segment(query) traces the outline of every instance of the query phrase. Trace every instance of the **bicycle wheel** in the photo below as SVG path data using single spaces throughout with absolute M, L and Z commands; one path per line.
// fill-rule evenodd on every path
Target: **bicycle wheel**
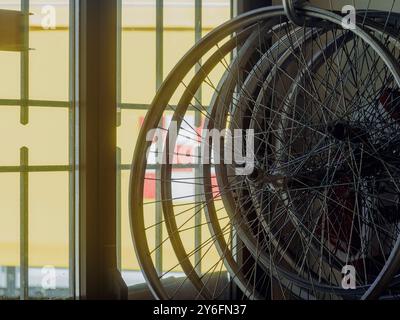
M 326 249 L 324 232 L 311 229 L 321 221 L 307 211 L 309 224 L 305 225 L 298 213 L 301 209 L 293 197 L 294 187 L 276 188 L 276 180 L 285 180 L 300 168 L 294 165 L 290 172 L 271 170 L 271 161 L 282 166 L 289 162 L 287 154 L 296 154 L 299 159 L 304 158 L 308 149 L 294 153 L 285 142 L 294 122 L 304 125 L 302 139 L 313 145 L 315 137 L 304 129 L 313 118 L 302 117 L 283 121 L 289 112 L 308 115 L 305 101 L 311 97 L 305 89 L 319 81 L 320 90 L 326 95 L 336 93 L 329 81 L 321 81 L 320 70 L 333 70 L 334 59 L 343 59 L 335 68 L 343 73 L 351 74 L 348 64 L 342 63 L 351 50 L 347 48 L 351 41 L 366 49 L 363 56 L 371 66 L 376 59 L 375 69 L 382 81 L 364 95 L 366 100 L 378 101 L 391 122 L 396 111 L 395 93 L 399 82 L 398 69 L 393 57 L 378 41 L 362 28 L 355 31 L 343 31 L 339 25 L 339 17 L 328 12 L 309 7 L 305 8 L 304 15 L 335 23 L 328 28 L 296 28 L 288 23 L 281 6 L 256 11 L 234 19 L 208 35 L 186 55 L 168 77 L 155 99 L 143 127 L 135 153 L 131 178 L 131 227 L 136 251 L 144 273 L 155 296 L 161 299 L 174 299 L 189 291 L 192 298 L 214 299 L 222 297 L 233 281 L 247 298 L 266 298 L 275 295 L 285 298 L 339 298 L 349 296 L 349 292 L 339 288 L 340 262 L 334 267 L 329 265 L 329 259 L 339 260 L 336 250 Z M 261 137 L 265 136 L 257 146 L 257 174 L 237 176 L 231 174 L 233 167 L 210 163 L 185 173 L 179 170 L 185 169 L 175 157 L 194 157 L 183 154 L 176 148 L 180 139 L 197 140 L 204 144 L 210 143 L 196 129 L 192 118 L 195 109 L 207 119 L 204 129 L 253 129 Z M 379 253 L 385 260 L 377 271 L 365 278 L 362 288 L 350 294 L 355 297 L 368 296 L 377 288 L 384 287 L 393 275 L 392 269 L 397 265 L 397 243 L 391 243 Z M 155 267 L 154 254 L 160 244 L 154 244 L 148 239 L 161 224 L 168 234 L 161 242 L 161 246 L 170 245 L 176 257 L 176 264 L 161 272 Z M 169 161 L 160 166 L 161 176 L 147 175 L 153 136 L 148 133 L 157 128 L 165 132 L 164 136 L 158 135 L 158 154 L 164 154 Z M 254 119 L 259 117 L 265 98 L 275 102 L 270 106 L 291 105 L 291 109 L 277 108 L 280 114 L 256 124 Z M 146 220 L 144 206 L 162 204 L 164 220 L 155 223 Z M 145 204 L 144 190 L 148 182 L 160 185 L 160 201 Z M 198 89 L 206 85 L 215 92 L 208 108 L 198 100 Z M 341 230 L 333 242 L 328 240 L 330 246 L 355 246 Z M 185 276 L 174 284 L 166 286 L 164 279 L 179 268 Z M 211 79 L 212 73 L 220 65 L 226 70 L 217 87 Z M 338 76 L 335 81 L 351 89 L 345 99 L 353 101 L 357 90 Z M 339 122 L 333 119 L 324 125 L 334 131 L 341 129 Z M 278 217 L 271 228 L 272 211 L 288 217 L 284 222 Z M 390 85 L 377 96 L 370 93 L 383 84 Z M 194 232 L 197 239 L 194 246 L 188 244 L 188 234 Z M 301 272 L 295 271 L 301 250 L 303 261 Z M 398 237 L 398 230 L 392 226 L 387 232 L 394 239 Z M 384 135 L 377 128 L 373 145 Z M 283 230 L 294 235 L 290 241 L 282 237 Z M 173 126 L 159 122 L 165 117 L 173 120 Z M 305 179 L 309 196 L 315 186 Z M 281 88 L 275 87 L 271 91 L 270 84 L 281 81 Z M 391 181 L 392 197 L 396 195 L 396 184 Z M 238 52 L 232 63 L 228 63 L 229 55 Z M 170 144 L 172 129 L 176 131 L 177 137 Z M 260 67 L 260 61 L 264 61 L 263 73 L 253 66 Z M 369 124 L 381 128 L 382 124 L 370 120 Z M 330 212 L 333 204 L 327 202 L 325 211 Z M 211 260 L 211 265 L 205 268 L 199 265 Z M 267 132 L 266 122 L 276 133 Z M 386 171 L 386 178 L 389 173 L 397 178 L 397 172 Z M 204 233 L 203 226 L 209 226 L 210 233 Z M 298 109 L 298 101 L 303 101 L 303 109 Z M 315 61 L 314 54 L 319 54 L 319 63 Z M 239 103 L 244 98 L 253 103 Z M 265 185 L 261 189 L 256 185 L 261 182 Z M 252 94 L 247 92 L 252 82 Z M 365 118 L 351 121 L 366 122 Z M 182 190 L 181 185 L 188 186 L 188 190 Z M 172 108 L 174 99 L 179 104 Z M 274 150 L 268 152 L 262 145 Z M 182 198 L 191 200 L 182 204 Z M 204 209 L 206 219 L 200 216 Z M 264 76 L 270 80 L 266 86 Z M 281 94 L 285 87 L 291 89 Z M 272 196 L 274 201 L 265 201 Z

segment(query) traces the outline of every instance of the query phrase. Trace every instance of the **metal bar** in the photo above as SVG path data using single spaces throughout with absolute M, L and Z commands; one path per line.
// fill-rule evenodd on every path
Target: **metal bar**
M 73 170 L 69 170 L 69 284 L 70 296 L 74 298 L 76 297 L 75 278 L 76 272 L 75 267 L 76 261 L 75 256 L 76 258 L 75 226 L 76 222 L 75 211 L 76 202 L 75 191 L 75 143 L 76 139 L 75 130 L 75 103 L 76 99 L 75 92 L 75 82 L 76 78 L 75 69 L 75 45 L 76 39 L 75 26 L 76 22 L 75 9 L 75 0 L 70 0 L 69 3 L 69 101 L 68 105 L 72 107 L 69 110 L 69 167 Z
M 69 102 L 65 101 L 48 101 L 42 100 L 44 101 L 38 100 L 28 100 L 27 103 L 30 107 L 43 107 L 43 108 L 47 107 L 64 108 L 68 108 L 71 106 Z M 23 100 L 17 99 L 0 99 L 0 106 L 20 106 L 23 104 Z
M 116 68 L 117 38 L 117 0 L 79 0 L 80 15 L 79 28 L 79 110 L 80 132 L 80 203 L 80 290 L 82 299 L 121 299 L 127 297 L 127 288 L 117 267 L 116 240 L 116 176 L 117 172 L 116 163 L 117 132 L 116 128 L 117 120 L 117 72 Z
M 164 76 L 163 77 L 164 67 L 164 16 L 164 0 L 156 0 L 156 86 L 157 90 L 161 87 Z M 155 221 L 157 225 L 155 229 L 155 246 L 158 248 L 155 253 L 155 264 L 157 272 L 161 275 L 163 271 L 163 227 L 162 229 L 163 214 L 161 202 L 161 185 L 160 181 L 161 177 L 161 170 L 160 166 L 157 166 L 156 171 L 157 182 L 156 185 L 156 198 L 157 202 L 155 210 Z
M 29 151 L 27 147 L 20 148 L 20 164 L 21 168 L 20 179 L 20 299 L 25 300 L 29 299 L 29 174 L 27 169 L 29 162 Z
M 122 173 L 121 166 L 122 159 L 121 158 L 122 150 L 117 147 L 117 154 L 116 158 L 117 160 L 116 171 L 117 169 L 116 178 L 116 240 L 117 262 L 117 266 L 118 270 L 122 271 L 122 258 L 121 254 L 122 248 L 122 238 L 121 234 L 122 214 L 122 196 L 121 177 Z M 122 0 L 117 0 L 117 127 L 121 127 L 122 115 L 122 110 L 121 106 L 122 98 L 122 53 Z
M 21 80 L 20 87 L 21 110 L 20 119 L 20 123 L 23 125 L 27 125 L 29 122 L 29 106 L 28 102 L 29 98 L 29 6 L 30 8 L 29 0 L 21 0 L 21 10 L 24 15 L 23 32 L 23 41 L 25 49 L 20 54 L 20 82 Z
M 150 106 L 151 105 L 143 104 L 125 103 L 121 103 L 120 106 L 121 109 L 132 110 L 148 110 Z
M 116 196 L 117 198 L 117 214 L 116 221 L 117 219 L 116 231 L 116 235 L 117 257 L 117 265 L 119 270 L 122 271 L 122 258 L 121 254 L 122 250 L 122 238 L 121 233 L 122 227 L 121 229 L 122 223 L 122 180 L 121 178 L 122 174 L 121 166 L 122 156 L 122 152 L 121 148 L 117 148 L 117 184 Z
M 164 75 L 163 76 L 164 68 L 164 0 L 156 0 L 156 85 L 157 91 L 161 86 L 163 81 Z
M 65 101 L 56 101 L 34 100 L 29 100 L 28 103 L 30 107 L 45 108 L 68 108 L 75 106 L 69 102 Z M 124 103 L 119 103 L 119 110 L 142 110 L 147 111 L 151 105 L 146 104 Z M 0 107 L 4 107 L 21 106 L 22 101 L 18 99 L 0 99 Z M 178 107 L 174 105 L 167 108 L 172 111 Z M 193 106 L 189 106 L 189 111 L 197 111 Z
M 75 299 L 81 296 L 80 262 L 80 233 L 81 227 L 80 222 L 80 171 L 79 167 L 80 159 L 80 115 L 79 111 L 80 83 L 80 38 L 79 39 L 80 31 L 80 0 L 71 0 L 74 1 L 74 6 L 71 11 L 74 17 L 74 26 L 73 24 L 74 32 L 74 65 L 73 63 L 74 71 L 74 93 L 75 129 L 74 141 L 75 151 L 75 164 L 74 169 L 75 177 L 74 184 L 75 182 L 74 190 L 75 204 L 74 213 L 75 221 L 74 230 L 75 238 L 74 236 L 75 250 L 74 248 L 75 257 L 74 273 L 74 278 L 75 282 L 74 289 L 75 289 L 74 294 Z
M 48 166 L 28 166 L 24 167 L 20 166 L 1 166 L 0 169 L 0 173 L 21 173 L 25 171 L 33 173 L 34 172 L 62 172 L 73 171 L 73 167 L 68 165 L 62 166 L 64 165 L 50 165 Z
M 202 241 L 202 196 L 201 198 L 202 188 L 200 184 L 196 184 L 195 189 L 195 193 L 196 195 L 195 200 L 196 204 L 195 211 L 196 212 L 195 219 L 195 225 L 196 227 L 194 231 L 195 245 L 196 252 L 195 255 L 195 261 L 196 271 L 201 275 L 202 265 L 201 267 L 202 253 L 201 247 Z M 196 43 L 201 40 L 202 36 L 202 0 L 195 0 L 195 41 Z M 200 87 L 196 94 L 196 105 L 197 109 L 195 112 L 195 128 L 199 128 L 201 126 L 202 118 L 201 110 L 202 92 L 202 88 Z M 202 169 L 197 167 L 195 170 L 195 177 L 202 177 Z M 197 152 L 197 156 L 201 156 L 201 148 L 198 148 Z M 201 67 L 198 65 L 196 65 L 196 73 L 200 71 Z
M 66 108 L 75 107 L 70 102 L 66 101 L 60 101 L 40 100 L 29 100 L 28 103 L 30 107 L 40 107 L 45 108 L 49 107 L 60 108 Z M 151 106 L 148 104 L 122 103 L 121 103 L 120 106 L 121 109 L 134 110 L 147 110 Z M 22 100 L 16 99 L 0 99 L 0 107 L 3 106 L 7 107 L 12 106 L 19 106 L 22 104 Z M 176 107 L 175 105 L 171 107 Z
M 7 267 L 5 268 L 6 274 L 6 297 L 10 298 L 15 297 L 17 296 L 16 291 L 16 268 L 14 267 Z
M 121 84 L 122 80 L 122 0 L 117 0 L 117 127 L 121 127 L 121 115 L 122 109 L 121 111 L 122 93 L 122 88 Z

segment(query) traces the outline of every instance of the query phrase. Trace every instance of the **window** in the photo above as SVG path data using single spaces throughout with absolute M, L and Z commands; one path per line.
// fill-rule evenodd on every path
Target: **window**
M 20 36 L 28 50 L 16 51 L 0 51 L 0 222 L 0 298 L 40 299 L 45 298 L 74 298 L 76 293 L 75 278 L 76 252 L 75 248 L 77 213 L 76 135 L 77 130 L 75 112 L 76 65 L 74 60 L 76 35 L 75 25 L 77 0 L 10 0 L 5 4 L 0 2 L 0 10 L 11 10 L 22 11 L 27 24 Z M 129 171 L 136 137 L 157 88 L 176 63 L 203 35 L 231 17 L 231 0 L 120 0 L 119 63 L 119 105 L 117 190 L 118 244 L 118 263 L 127 284 L 132 285 L 144 282 L 133 248 L 129 226 L 128 203 Z M 172 249 L 167 246 L 161 246 L 156 255 L 160 271 L 167 268 L 174 262 L 170 260 Z M 155 205 L 147 210 L 155 223 L 162 219 L 159 205 Z M 155 243 L 161 243 L 164 230 L 158 230 L 154 237 Z M 157 198 L 153 186 L 149 186 L 148 195 L 150 200 Z M 157 168 L 149 168 L 148 175 L 157 175 Z M 197 241 L 193 233 L 189 241 Z M 207 100 L 207 93 L 204 89 L 203 98 Z M 194 167 L 189 169 L 192 175 L 195 171 Z M 193 114 L 193 120 L 200 115 Z
M 73 12 L 74 0 L 13 0 L 0 5 L 0 9 L 23 11 L 25 24 L 22 36 L 24 47 L 30 49 L 20 52 L 0 50 L 0 202 L 0 298 L 69 298 L 74 296 L 74 263 L 75 259 L 74 240 L 75 202 L 75 149 L 74 82 L 74 62 L 72 56 L 74 44 Z
M 119 265 L 126 283 L 130 286 L 144 282 L 132 243 L 129 225 L 128 200 L 130 165 L 137 136 L 142 122 L 158 87 L 169 72 L 184 54 L 205 34 L 231 17 L 231 0 L 186 0 L 182 1 L 170 0 L 122 0 L 121 5 L 120 60 L 120 80 L 119 84 L 120 100 L 120 121 L 118 129 L 118 196 L 118 221 Z M 160 227 L 153 235 L 155 245 L 160 247 L 155 254 L 156 263 L 160 272 L 167 270 L 176 263 L 172 260 L 175 255 L 169 245 L 162 245 L 164 231 Z M 153 220 L 154 224 L 162 220 L 161 208 L 157 203 L 147 208 L 146 216 Z M 145 190 L 149 201 L 157 201 L 156 183 Z M 148 177 L 157 176 L 156 167 L 148 169 Z M 188 237 L 188 241 L 197 241 L 194 233 Z M 188 174 L 195 174 L 194 164 L 189 170 Z M 193 121 L 201 115 L 193 113 Z M 208 99 L 206 89 L 202 98 Z

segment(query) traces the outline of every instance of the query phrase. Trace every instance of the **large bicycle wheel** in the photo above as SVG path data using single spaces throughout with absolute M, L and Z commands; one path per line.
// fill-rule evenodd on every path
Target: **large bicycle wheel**
M 227 297 L 226 293 L 235 283 L 243 298 L 325 299 L 374 297 L 389 284 L 399 263 L 397 217 L 388 218 L 380 213 L 395 211 L 398 191 L 397 153 L 391 154 L 397 144 L 397 93 L 400 77 L 394 57 L 397 53 L 396 42 L 389 34 L 387 26 L 374 19 L 375 23 L 365 21 L 357 30 L 342 30 L 340 17 L 328 12 L 310 7 L 304 8 L 303 15 L 325 21 L 325 26 L 299 28 L 288 22 L 281 7 L 273 7 L 256 11 L 234 19 L 208 35 L 186 55 L 168 77 L 155 99 L 143 127 L 135 153 L 131 181 L 131 225 L 136 251 L 144 273 L 155 296 L 160 299 L 189 298 L 215 299 Z M 200 150 L 211 150 L 217 143 L 223 160 L 230 145 L 202 135 L 197 128 L 202 118 L 206 120 L 202 129 L 255 130 L 255 170 L 246 175 L 237 175 L 237 165 L 215 162 L 217 153 L 208 152 L 207 158 Z M 341 287 L 341 267 L 353 263 L 358 275 L 362 275 L 361 287 L 350 292 Z M 168 247 L 176 262 L 157 271 L 154 255 L 160 246 Z M 162 206 L 164 219 L 157 222 L 145 216 L 146 206 Z M 150 185 L 159 191 L 159 200 L 145 203 L 145 190 Z M 195 155 L 181 147 L 186 140 L 202 146 Z M 156 244 L 152 239 L 155 229 L 165 229 L 164 238 Z M 201 166 L 193 166 L 183 163 L 193 158 L 209 160 Z M 164 155 L 162 166 L 155 163 L 155 155 Z M 173 281 L 164 280 L 177 272 L 180 277 Z M 207 97 L 199 98 L 199 88 L 208 92 Z M 160 174 L 154 174 L 152 170 L 158 167 Z M 155 128 L 166 134 L 157 134 Z

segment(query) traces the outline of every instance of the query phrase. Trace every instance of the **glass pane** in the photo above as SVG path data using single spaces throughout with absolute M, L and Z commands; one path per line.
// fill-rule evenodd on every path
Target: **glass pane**
M 19 175 L 10 173 L 0 173 L 0 205 L 1 203 L 0 217 L 0 298 L 5 297 L 17 297 L 19 293 L 16 290 L 17 279 L 16 272 L 19 265 L 19 230 L 20 226 L 19 211 Z
M 133 285 L 144 282 L 144 280 L 140 270 L 139 264 L 136 258 L 131 238 L 128 207 L 128 201 L 129 180 L 130 174 L 129 170 L 121 170 L 120 193 L 118 196 L 121 204 L 119 215 L 121 219 L 120 223 L 121 227 L 121 233 L 120 237 L 121 241 L 120 253 L 121 252 L 120 260 L 123 276 L 127 285 Z M 140 128 L 145 116 L 146 111 L 142 110 L 142 111 L 122 110 L 121 125 L 118 131 L 118 146 L 121 150 L 121 164 L 128 164 L 132 161 L 133 150 Z
M 49 297 L 69 297 L 69 289 L 68 273 L 69 263 L 69 219 L 68 173 L 34 173 L 30 175 L 29 214 L 29 264 L 30 270 L 29 274 L 30 292 L 30 296 L 38 298 Z
M 141 275 L 139 264 L 135 256 L 130 229 L 128 206 L 129 196 L 129 168 L 140 128 L 145 118 L 147 106 L 154 98 L 157 81 L 165 78 L 172 69 L 184 55 L 195 43 L 195 0 L 180 1 L 164 0 L 164 5 L 162 9 L 164 26 L 163 39 L 162 56 L 157 56 L 156 47 L 156 1 L 122 0 L 121 74 L 120 85 L 122 93 L 122 102 L 143 110 L 129 110 L 123 109 L 121 113 L 121 121 L 118 131 L 118 145 L 121 150 L 121 164 L 120 193 L 118 197 L 120 202 L 121 244 L 121 266 L 124 279 L 129 286 L 145 281 Z M 230 0 L 203 0 L 203 35 L 230 18 Z M 145 196 L 145 202 L 151 203 L 144 208 L 145 223 L 148 227 L 156 224 L 156 206 L 151 204 L 156 200 L 155 185 L 155 170 L 148 170 L 144 192 Z M 177 264 L 176 257 L 170 244 L 166 243 L 162 248 L 162 269 L 167 270 L 171 269 L 179 275 L 182 270 Z M 193 231 L 194 219 L 189 219 L 187 232 L 183 235 L 187 251 L 193 251 L 195 244 L 195 236 Z M 194 206 L 186 199 L 188 203 L 182 202 L 178 205 L 184 213 L 179 219 L 178 223 L 184 224 L 188 218 L 194 216 L 194 210 L 187 210 Z M 211 258 L 203 268 L 211 268 L 220 258 L 214 249 L 210 253 Z M 148 233 L 149 246 L 153 249 L 156 245 L 154 228 L 149 228 Z M 157 59 L 163 60 L 163 74 L 156 75 L 156 65 Z M 193 169 L 186 171 L 174 172 L 185 177 L 195 174 Z M 182 192 L 186 193 L 195 191 L 186 189 L 180 191 L 178 187 L 173 190 L 175 197 Z M 181 141 L 180 145 L 185 151 L 192 147 L 189 142 Z M 220 65 L 216 70 L 215 78 L 220 77 L 225 70 Z M 202 229 L 203 238 L 209 239 L 210 235 L 207 227 Z M 203 97 L 209 101 L 212 91 L 203 90 Z M 189 81 L 194 74 L 193 69 L 184 81 Z M 194 125 L 194 112 L 187 121 Z M 182 83 L 177 91 L 182 92 L 185 87 Z M 171 103 L 177 103 L 177 99 L 173 98 Z M 163 230 L 164 236 L 168 231 Z M 181 159 L 185 162 L 189 159 Z
M 122 71 L 121 88 L 122 102 L 126 103 L 149 104 L 154 97 L 156 86 L 156 34 L 155 30 L 156 24 L 156 17 L 155 0 L 122 0 L 122 49 L 121 53 L 122 59 Z
M 231 16 L 230 0 L 207 0 L 203 2 L 203 36 L 210 31 L 216 27 L 229 20 Z
M 68 165 L 69 157 L 69 114 L 68 109 L 60 108 L 38 108 L 33 108 L 30 112 L 30 122 L 28 126 L 22 128 L 21 130 L 24 134 L 24 144 L 30 148 L 30 165 Z
M 29 52 L 0 52 L 0 143 L 1 148 L 0 169 L 0 298 L 68 298 L 74 290 L 70 286 L 71 281 L 70 260 L 74 254 L 70 244 L 70 223 L 74 214 L 72 206 L 74 179 L 72 168 L 74 161 L 72 154 L 74 146 L 71 134 L 74 130 L 74 120 L 69 108 L 70 82 L 70 37 L 69 15 L 70 1 L 28 0 L 30 15 L 29 20 Z M 8 0 L 7 5 L 1 2 L 0 9 L 8 9 L 21 10 L 20 1 Z M 21 102 L 21 92 L 26 92 L 26 104 Z M 24 250 L 24 239 L 28 239 L 28 243 Z
M 18 166 L 20 162 L 20 153 L 19 148 L 23 145 L 22 141 L 21 127 L 19 122 L 20 120 L 20 111 L 19 107 L 9 106 L 0 106 L 0 141 L 1 149 L 0 166 Z M 9 137 L 14 137 L 11 139 L 7 138 Z M 0 177 L 0 185 L 2 180 Z M 0 62 L 1 64 L 1 57 Z
M 0 158 L 0 165 L 7 166 L 19 166 L 19 150 L 21 146 L 26 146 L 30 148 L 30 165 L 67 165 L 69 160 L 68 143 L 69 138 L 68 119 L 68 110 L 60 108 L 31 108 L 30 113 L 30 121 L 28 125 L 24 126 L 19 123 L 20 112 L 18 107 L 0 106 L 0 136 L 2 156 Z M 10 135 L 14 139 L 9 139 Z
M 195 12 L 194 7 L 195 5 L 194 0 L 178 2 L 174 0 L 168 0 L 164 1 L 165 6 L 164 13 L 164 76 L 168 75 L 168 74 L 176 64 L 195 43 Z
M 230 4 L 230 0 L 208 0 L 203 2 L 203 26 L 202 35 L 204 36 L 212 30 L 223 23 L 229 20 L 231 16 Z M 215 92 L 214 88 L 216 88 L 223 74 L 226 70 L 226 66 L 221 63 L 219 63 L 210 74 L 208 80 L 214 86 L 206 85 L 202 85 L 202 100 L 201 102 L 203 106 L 208 106 L 211 101 L 212 97 Z M 226 55 L 225 60 L 229 63 L 231 57 Z M 212 54 L 215 50 L 211 50 L 211 52 L 205 56 L 207 57 Z
M 122 246 L 121 248 L 122 274 L 125 281 L 128 286 L 139 284 L 145 282 L 140 269 L 139 263 L 135 255 L 134 249 L 132 243 L 130 228 L 129 218 L 128 213 L 128 201 L 129 179 L 130 174 L 128 170 L 124 170 L 122 173 L 122 180 L 121 178 L 122 187 L 121 191 L 122 201 L 121 240 Z M 150 207 L 146 209 L 146 216 L 150 217 L 154 217 L 154 213 L 155 211 L 154 206 L 150 206 Z
M 20 53 L 16 52 L 10 52 L 0 51 L 0 99 L 20 99 Z
M 30 12 L 34 14 L 31 17 L 30 46 L 32 49 L 30 52 L 30 83 L 30 98 L 33 100 L 45 100 L 68 101 L 69 61 L 69 11 L 68 1 L 31 0 Z M 55 24 L 53 27 L 52 23 L 53 17 Z M 48 28 L 44 30 L 43 25 Z

